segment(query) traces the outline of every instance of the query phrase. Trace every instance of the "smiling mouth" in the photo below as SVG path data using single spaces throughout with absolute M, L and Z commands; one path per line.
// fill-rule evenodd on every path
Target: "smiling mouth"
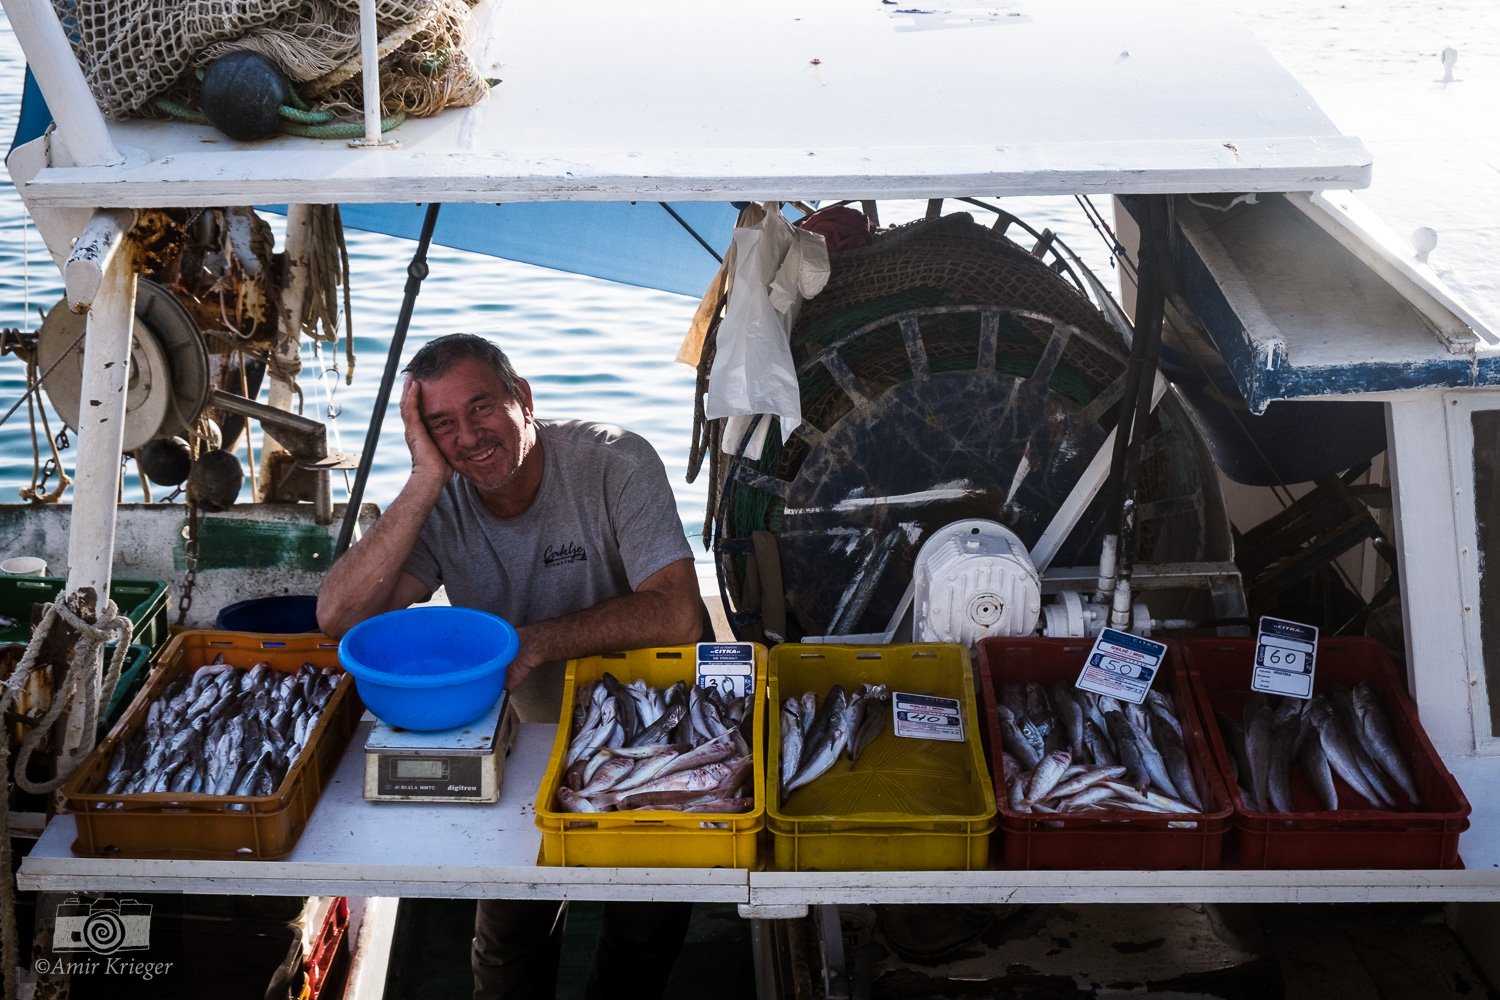
M 466 457 L 465 462 L 473 464 L 478 464 L 487 461 L 495 455 L 498 450 L 498 446 L 492 446 L 480 452 L 473 453 Z

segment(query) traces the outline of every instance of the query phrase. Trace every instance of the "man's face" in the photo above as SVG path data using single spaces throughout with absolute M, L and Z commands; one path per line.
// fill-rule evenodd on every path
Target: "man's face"
M 465 358 L 441 376 L 422 382 L 421 409 L 424 426 L 450 466 L 482 491 L 497 491 L 507 484 L 535 444 L 535 429 L 529 385 L 523 380 L 519 382 L 520 398 L 512 398 L 495 372 L 481 361 Z

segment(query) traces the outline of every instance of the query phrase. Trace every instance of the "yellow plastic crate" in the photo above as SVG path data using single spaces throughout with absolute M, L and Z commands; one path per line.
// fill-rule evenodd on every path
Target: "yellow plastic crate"
M 555 793 L 563 777 L 575 692 L 608 672 L 624 684 L 640 679 L 652 687 L 666 687 L 680 680 L 695 682 L 696 646 L 691 645 L 628 651 L 568 661 L 562 704 L 562 714 L 549 764 L 539 789 L 535 821 L 542 834 L 542 864 L 556 866 L 627 867 L 704 867 L 755 868 L 757 841 L 765 820 L 765 783 L 763 766 L 754 767 L 752 811 L 745 813 L 722 814 L 643 809 L 584 814 L 555 809 Z M 765 729 L 766 649 L 756 644 L 755 690 L 762 695 L 754 700 L 751 744 L 756 756 L 762 756 Z
M 946 644 L 867 646 L 782 644 L 771 652 L 768 685 L 770 704 L 767 827 L 773 842 L 773 864 L 780 870 L 972 870 L 987 867 L 989 842 L 996 823 L 996 803 L 983 753 L 969 655 L 961 646 Z M 954 698 L 961 702 L 966 736 L 962 743 L 897 737 L 889 724 L 854 764 L 842 755 L 829 772 L 792 793 L 784 803 L 780 795 L 781 703 L 811 690 L 817 693 L 820 704 L 834 682 L 851 692 L 864 683 L 885 684 L 891 690 Z

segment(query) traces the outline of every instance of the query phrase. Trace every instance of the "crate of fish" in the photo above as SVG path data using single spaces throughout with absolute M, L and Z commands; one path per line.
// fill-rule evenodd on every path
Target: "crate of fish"
M 132 623 L 132 644 L 144 644 L 153 654 L 159 651 L 169 638 L 167 615 L 167 586 L 165 580 L 111 579 L 108 596 Z M 32 607 L 37 604 L 53 602 L 65 586 L 65 579 L 50 577 L 0 577 L 0 642 L 29 642 L 32 632 L 31 623 Z
M 986 868 L 996 809 L 982 750 L 968 651 L 950 643 L 878 646 L 782 644 L 771 652 L 768 691 L 772 706 L 768 779 L 777 786 L 766 811 L 775 867 L 782 870 L 972 870 Z
M 1322 639 L 1316 649 L 1313 698 L 1303 700 L 1250 692 L 1255 639 L 1202 639 L 1185 641 L 1182 648 L 1218 766 L 1230 782 L 1234 803 L 1234 858 L 1242 868 L 1459 868 L 1458 839 L 1469 824 L 1470 805 L 1428 738 L 1390 660 L 1378 642 L 1362 638 Z
M 352 734 L 362 710 L 351 679 L 338 667 L 337 644 L 320 636 L 270 638 L 253 634 L 200 630 L 180 633 L 167 644 L 146 684 L 115 727 L 64 785 L 63 794 L 77 825 L 74 853 L 88 856 L 215 858 L 280 858 L 292 850 Z
M 978 643 L 979 681 L 999 813 L 998 848 L 1004 867 L 1020 869 L 1198 869 L 1219 867 L 1233 816 L 1229 795 L 1215 766 L 1184 672 L 1171 645 L 1146 702 L 1137 707 L 1082 691 L 1074 686 L 1093 644 L 1088 639 L 988 638 Z
M 635 650 L 571 660 L 566 673 L 562 715 L 550 761 L 537 796 L 536 823 L 542 833 L 542 863 L 555 866 L 694 867 L 754 868 L 757 863 L 757 841 L 765 819 L 765 784 L 759 757 L 764 738 L 766 650 L 754 644 L 754 688 L 741 698 L 724 698 L 715 688 L 698 686 L 695 645 Z

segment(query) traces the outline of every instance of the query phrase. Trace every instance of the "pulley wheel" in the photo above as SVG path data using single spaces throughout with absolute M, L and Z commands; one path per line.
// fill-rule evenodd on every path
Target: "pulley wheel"
M 156 436 L 169 437 L 185 433 L 208 397 L 208 355 L 194 320 L 168 290 L 153 282 L 138 278 L 128 377 L 123 451 L 134 451 Z M 41 371 L 49 371 L 43 386 L 50 403 L 69 428 L 78 431 L 83 377 L 84 343 L 79 339 L 86 327 L 86 316 L 73 313 L 63 299 L 47 313 L 38 335 L 38 359 Z

